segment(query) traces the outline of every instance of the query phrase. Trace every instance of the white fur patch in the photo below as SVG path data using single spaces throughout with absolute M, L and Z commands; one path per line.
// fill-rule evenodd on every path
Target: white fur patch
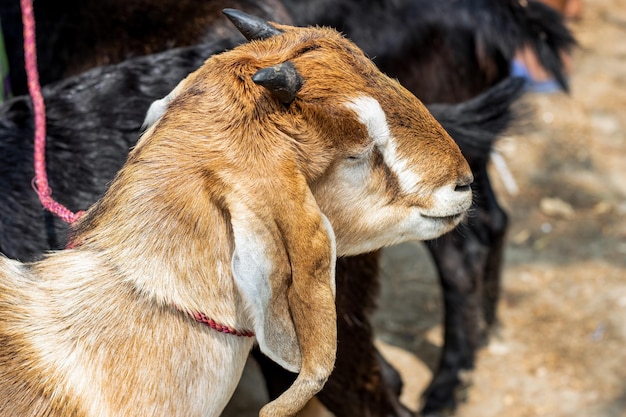
M 165 112 L 167 108 L 169 101 L 167 97 L 154 101 L 150 106 L 147 112 L 144 120 L 142 126 L 142 131 L 152 126 Z
M 146 114 L 144 121 L 142 125 L 142 130 L 146 130 L 156 123 L 158 120 L 167 110 L 169 103 L 177 96 L 180 89 L 180 84 L 166 96 L 160 99 L 153 102 L 150 106 Z
M 370 136 L 379 148 L 384 157 L 385 164 L 396 174 L 402 191 L 408 194 L 416 192 L 421 178 L 415 171 L 411 169 L 409 163 L 398 154 L 395 140 L 391 133 L 386 119 L 386 115 L 379 102 L 374 98 L 367 96 L 363 96 L 357 98 L 346 104 L 346 106 L 357 113 L 359 119 L 366 127 Z
M 235 239 L 235 249 L 231 265 L 236 284 L 243 295 L 253 319 L 258 321 L 262 321 L 271 299 L 272 293 L 269 282 L 274 268 L 272 261 L 264 251 L 263 240 L 250 229 L 233 222 L 233 228 Z M 263 322 L 255 324 L 258 339 L 263 339 Z
M 254 323 L 254 329 L 259 347 L 267 356 L 286 369 L 293 372 L 299 372 L 301 365 L 301 359 L 294 326 L 284 327 L 281 329 L 287 332 L 286 338 L 293 342 L 293 346 L 280 346 L 285 350 L 278 352 L 271 332 L 266 332 L 267 317 L 273 309 L 270 303 L 273 297 L 270 281 L 275 272 L 274 262 L 271 256 L 272 232 L 264 227 L 262 221 L 254 216 L 255 215 L 241 204 L 238 211 L 233 209 L 233 213 L 245 213 L 244 218 L 237 218 L 233 216 L 232 222 L 235 242 L 235 249 L 231 264 L 234 279 Z

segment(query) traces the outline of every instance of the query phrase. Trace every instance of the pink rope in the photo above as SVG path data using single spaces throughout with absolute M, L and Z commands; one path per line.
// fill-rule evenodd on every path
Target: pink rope
M 241 337 L 251 337 L 255 336 L 254 332 L 246 330 L 239 330 L 233 329 L 227 326 L 218 324 L 213 320 L 207 317 L 204 313 L 196 312 L 191 315 L 196 321 L 205 325 L 211 328 L 220 332 L 230 334 Z
M 68 223 L 74 223 L 83 212 L 74 213 L 52 198 L 46 174 L 45 153 L 46 127 L 45 108 L 38 76 L 35 34 L 35 23 L 32 4 L 32 0 L 21 0 L 24 43 L 24 49 L 25 65 L 29 91 L 33 105 L 35 121 L 34 158 L 35 177 L 33 181 L 34 187 L 44 208 L 56 215 Z

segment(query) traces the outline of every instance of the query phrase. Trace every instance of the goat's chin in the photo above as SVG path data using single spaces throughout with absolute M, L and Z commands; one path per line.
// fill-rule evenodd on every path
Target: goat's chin
M 467 212 L 459 213 L 447 216 L 428 216 L 424 215 L 423 217 L 425 221 L 431 223 L 430 228 L 430 237 L 424 237 L 420 240 L 428 240 L 435 239 L 451 231 L 459 225 L 467 216 Z
M 352 256 L 370 252 L 383 248 L 410 241 L 422 241 L 435 239 L 451 231 L 463 221 L 467 216 L 467 211 L 445 216 L 433 216 L 427 215 L 414 211 L 411 215 L 401 221 L 389 226 L 385 231 L 369 234 L 363 231 L 354 234 L 354 240 L 345 235 L 337 237 L 337 256 Z

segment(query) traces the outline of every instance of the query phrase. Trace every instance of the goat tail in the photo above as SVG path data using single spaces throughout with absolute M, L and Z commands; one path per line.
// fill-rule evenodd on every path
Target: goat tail
M 516 117 L 516 113 L 512 108 L 513 104 L 520 98 L 523 92 L 524 80 L 518 77 L 509 77 L 474 98 L 458 104 L 431 104 L 427 106 L 429 110 L 455 141 L 468 161 L 486 161 L 489 157 L 494 143 L 500 134 L 510 127 L 511 123 Z

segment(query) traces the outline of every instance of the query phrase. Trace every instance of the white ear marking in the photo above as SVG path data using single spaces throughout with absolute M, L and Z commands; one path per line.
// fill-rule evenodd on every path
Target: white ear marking
M 263 315 L 271 296 L 271 290 L 269 284 L 269 276 L 272 268 L 271 261 L 264 256 L 261 249 L 252 234 L 248 235 L 244 233 L 236 233 L 236 239 L 235 249 L 232 260 L 232 271 L 239 289 L 245 295 L 245 299 L 248 307 L 251 311 L 253 320 L 263 316 Z
M 233 219 L 232 223 L 235 241 L 235 248 L 231 264 L 234 280 L 254 323 L 254 329 L 259 346 L 264 354 L 284 368 L 292 372 L 299 372 L 301 367 L 301 357 L 293 323 L 287 322 L 280 323 L 272 312 L 279 306 L 270 304 L 284 302 L 283 307 L 288 316 L 287 298 L 277 297 L 273 294 L 270 281 L 276 273 L 276 268 L 269 254 L 273 252 L 271 246 L 271 232 L 266 229 L 252 230 L 246 222 Z M 273 331 L 282 331 L 279 337 L 291 343 L 283 343 L 277 351 L 276 341 L 271 339 L 277 336 L 270 333 Z M 266 332 L 268 324 L 272 326 L 274 330 Z

